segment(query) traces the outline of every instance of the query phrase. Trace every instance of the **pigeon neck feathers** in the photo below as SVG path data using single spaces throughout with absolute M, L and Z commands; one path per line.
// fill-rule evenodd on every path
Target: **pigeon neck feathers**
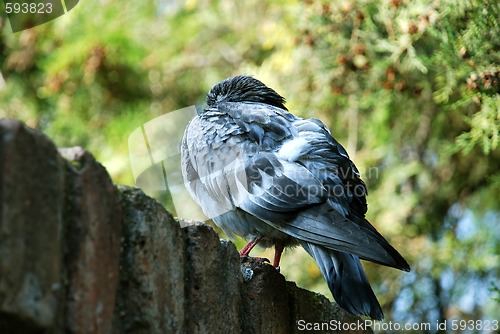
M 225 102 L 252 102 L 263 103 L 287 110 L 287 109 L 284 105 L 285 99 L 272 89 L 263 84 L 262 82 L 252 77 L 243 75 L 239 75 L 224 80 L 213 86 L 207 95 L 206 100 L 209 107 L 215 107 L 218 103 Z

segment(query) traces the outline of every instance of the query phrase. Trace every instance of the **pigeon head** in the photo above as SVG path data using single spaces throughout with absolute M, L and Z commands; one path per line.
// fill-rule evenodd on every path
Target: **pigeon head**
M 252 77 L 243 75 L 240 75 L 228 78 L 214 85 L 209 92 L 206 99 L 209 106 L 214 107 L 217 103 L 224 102 L 256 102 L 268 104 L 282 109 L 287 110 L 284 105 L 285 99 L 272 89 L 263 84 L 262 82 Z

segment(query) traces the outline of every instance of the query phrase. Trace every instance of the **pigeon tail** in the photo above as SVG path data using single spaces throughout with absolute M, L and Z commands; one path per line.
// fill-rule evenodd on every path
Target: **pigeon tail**
M 357 256 L 350 254 L 332 250 L 309 242 L 300 241 L 302 246 L 316 261 L 337 303 L 343 308 L 352 314 L 357 315 L 365 315 L 377 320 L 382 320 L 384 317 L 381 307 L 373 291 L 370 286 L 365 273 Z

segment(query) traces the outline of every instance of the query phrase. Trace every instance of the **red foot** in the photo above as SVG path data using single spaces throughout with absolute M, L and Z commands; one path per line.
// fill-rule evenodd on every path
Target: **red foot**
M 284 245 L 282 241 L 276 241 L 275 244 L 275 252 L 274 256 L 273 265 L 279 272 L 280 270 L 279 264 L 281 257 L 282 253 L 284 249 Z M 249 258 L 249 254 L 251 250 L 255 247 L 262 238 L 263 237 L 257 237 L 259 238 L 254 238 L 243 247 L 239 253 L 241 258 Z M 254 257 L 250 257 L 253 259 L 259 262 L 266 262 L 270 263 L 270 261 L 266 258 Z
M 284 245 L 282 241 L 276 241 L 275 244 L 275 253 L 274 257 L 273 266 L 279 270 L 279 264 L 283 250 L 284 250 Z
M 250 251 L 255 247 L 262 238 L 263 237 L 257 237 L 259 238 L 254 238 L 243 247 L 240 252 L 239 251 L 240 256 L 249 256 Z

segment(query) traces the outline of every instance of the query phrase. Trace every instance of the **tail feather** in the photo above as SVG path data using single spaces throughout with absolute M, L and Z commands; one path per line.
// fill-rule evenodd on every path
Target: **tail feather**
M 316 261 L 336 301 L 342 308 L 355 315 L 366 315 L 377 320 L 382 320 L 384 316 L 380 305 L 369 283 L 358 256 L 333 250 L 308 242 L 300 241 L 302 246 Z

